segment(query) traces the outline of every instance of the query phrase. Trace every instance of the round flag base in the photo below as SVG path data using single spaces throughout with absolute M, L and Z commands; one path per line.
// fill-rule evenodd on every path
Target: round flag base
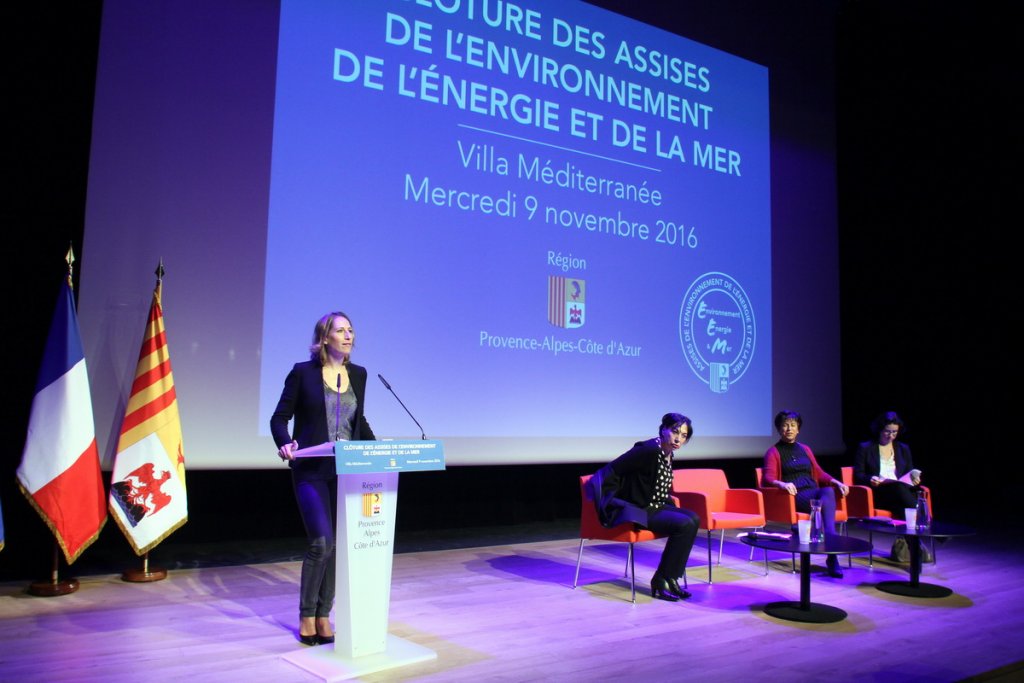
M 167 570 L 159 568 L 153 569 L 152 568 L 147 570 L 141 569 L 126 570 L 122 575 L 122 580 L 128 582 L 153 582 L 162 580 L 167 577 Z
M 77 579 L 67 579 L 59 581 L 44 581 L 34 582 L 29 586 L 28 591 L 30 595 L 42 597 L 51 597 L 69 594 L 77 591 L 79 587 L 79 583 Z

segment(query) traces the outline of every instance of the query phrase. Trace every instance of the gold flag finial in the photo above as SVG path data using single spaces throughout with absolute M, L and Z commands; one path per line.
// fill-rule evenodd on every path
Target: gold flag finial
M 73 264 L 75 260 L 72 245 L 69 241 L 69 248 L 66 255 L 65 260 L 67 264 L 68 271 L 67 272 L 67 279 L 69 287 L 73 287 L 72 281 L 73 269 Z

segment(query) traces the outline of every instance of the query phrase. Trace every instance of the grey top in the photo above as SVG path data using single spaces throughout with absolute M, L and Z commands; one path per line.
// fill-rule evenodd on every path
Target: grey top
M 324 383 L 324 393 L 326 417 L 330 439 L 334 441 L 343 440 L 351 440 L 352 435 L 357 402 L 351 383 L 345 391 L 340 393 L 335 389 Z

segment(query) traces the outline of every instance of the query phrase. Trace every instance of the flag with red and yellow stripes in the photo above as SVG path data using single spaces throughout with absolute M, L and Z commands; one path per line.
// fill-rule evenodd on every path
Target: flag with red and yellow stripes
M 185 463 L 179 414 L 165 331 L 161 302 L 162 282 L 158 280 L 154 293 L 134 379 L 123 419 L 112 475 L 109 504 L 112 515 L 138 555 L 142 556 L 187 521 L 187 502 L 185 480 Z

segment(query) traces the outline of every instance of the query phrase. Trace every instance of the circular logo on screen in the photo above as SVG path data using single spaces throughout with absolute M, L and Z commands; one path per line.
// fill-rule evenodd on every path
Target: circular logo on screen
M 725 393 L 731 384 L 740 380 L 748 368 L 755 350 L 756 329 L 753 310 L 747 295 L 737 281 L 728 275 L 718 272 L 708 272 L 696 278 L 687 291 L 681 305 L 679 319 L 679 332 L 681 348 L 692 371 L 715 393 Z

